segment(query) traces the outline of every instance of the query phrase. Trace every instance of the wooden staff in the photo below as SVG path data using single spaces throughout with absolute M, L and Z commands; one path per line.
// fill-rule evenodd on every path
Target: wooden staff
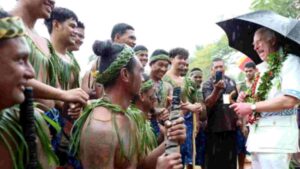
M 198 125 L 197 121 L 197 117 L 196 112 L 192 112 L 193 116 L 193 131 L 192 140 L 193 150 L 192 154 L 193 156 L 192 161 L 192 165 L 193 169 L 195 169 L 196 165 L 195 162 L 196 164 L 196 141 L 197 131 L 198 133 L 197 128 L 197 123 Z
M 25 97 L 25 101 L 20 105 L 20 123 L 22 127 L 24 137 L 28 145 L 29 151 L 29 161 L 25 161 L 25 168 L 28 169 L 36 169 L 38 166 L 37 152 L 36 137 L 36 132 L 34 116 L 33 99 L 33 90 L 31 87 L 27 87 L 24 92 Z
M 177 119 L 181 116 L 180 111 L 180 105 L 181 97 L 180 99 L 181 93 L 181 89 L 180 87 L 176 87 L 173 89 L 173 93 L 171 109 L 170 113 L 169 120 L 171 123 Z M 180 152 L 180 147 L 178 142 L 167 139 L 166 145 L 166 149 L 165 151 L 166 155 L 168 155 L 172 153 L 179 152 Z

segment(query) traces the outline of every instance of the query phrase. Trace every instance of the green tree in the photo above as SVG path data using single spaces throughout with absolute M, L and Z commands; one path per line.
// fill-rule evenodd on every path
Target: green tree
M 234 50 L 230 47 L 228 45 L 228 41 L 226 35 L 222 36 L 220 40 L 214 43 L 203 46 L 197 46 L 196 49 L 195 55 L 196 57 L 191 60 L 190 69 L 196 67 L 203 69 L 204 79 L 207 79 L 210 75 L 210 74 L 212 59 L 218 57 L 222 58 L 232 52 L 234 52 Z
M 252 4 L 251 5 L 251 9 L 256 10 L 271 10 L 280 14 L 284 16 L 289 17 L 296 18 L 300 16 L 300 0 L 253 0 Z

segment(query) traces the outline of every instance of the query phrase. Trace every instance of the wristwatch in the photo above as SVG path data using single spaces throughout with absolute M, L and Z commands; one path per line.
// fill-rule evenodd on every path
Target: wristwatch
M 252 112 L 256 112 L 256 104 L 255 103 L 251 105 L 251 108 Z

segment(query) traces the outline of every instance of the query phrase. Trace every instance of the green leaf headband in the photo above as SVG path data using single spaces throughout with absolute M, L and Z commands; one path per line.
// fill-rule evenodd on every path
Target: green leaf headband
M 204 73 L 200 70 L 192 70 L 194 71 L 190 71 L 189 76 L 191 76 L 197 72 L 201 74 L 202 76 L 203 74 Z
M 170 64 L 169 56 L 164 54 L 159 54 L 161 55 L 157 55 L 150 57 L 150 65 L 153 61 L 154 62 L 158 60 L 165 60 L 169 62 Z
M 108 82 L 109 82 L 117 77 L 121 68 L 122 68 L 127 65 L 130 60 L 130 59 L 134 57 L 134 51 L 128 46 L 126 44 L 124 48 L 117 57 L 110 65 L 106 70 L 101 73 L 99 72 L 96 73 L 96 81 L 99 83 L 104 84 Z
M 146 50 L 139 50 L 135 52 L 135 55 L 138 55 L 142 53 L 148 53 L 148 51 Z
M 25 27 L 22 21 L 19 17 L 5 17 L 0 19 L 0 39 L 4 39 L 13 38 L 25 35 Z
M 153 81 L 150 79 L 142 83 L 140 91 L 143 92 L 145 92 L 152 88 L 154 85 Z

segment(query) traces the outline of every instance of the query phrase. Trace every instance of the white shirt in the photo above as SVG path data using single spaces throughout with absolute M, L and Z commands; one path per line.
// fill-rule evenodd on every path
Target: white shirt
M 247 143 L 247 148 L 249 152 L 263 152 L 286 153 L 294 153 L 299 151 L 298 142 L 298 134 L 297 115 L 297 110 L 295 107 L 294 109 L 284 110 L 279 112 L 275 112 L 261 113 L 262 116 L 256 124 L 251 125 Z M 290 54 L 288 54 L 287 58 L 284 62 L 279 76 L 274 78 L 272 81 L 272 87 L 268 95 L 267 100 L 269 100 L 279 96 L 286 95 L 292 96 L 300 100 L 300 57 Z M 261 77 L 267 69 L 264 69 L 266 63 L 263 63 L 261 71 Z

